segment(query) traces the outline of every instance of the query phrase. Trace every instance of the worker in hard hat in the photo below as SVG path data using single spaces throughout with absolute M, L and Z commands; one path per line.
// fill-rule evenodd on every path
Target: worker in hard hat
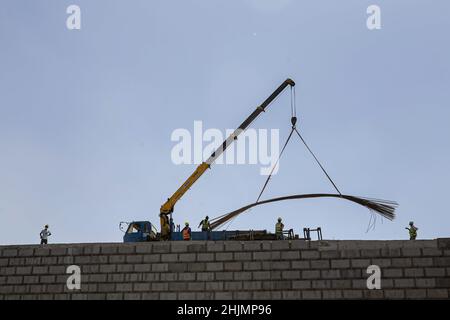
M 412 221 L 410 221 L 409 224 L 410 227 L 408 228 L 409 227 L 404 228 L 407 229 L 409 231 L 410 239 L 411 240 L 415 240 L 417 236 L 417 232 L 418 228 L 414 226 L 414 222 Z
M 43 230 L 40 233 L 41 245 L 49 243 L 48 242 L 48 238 L 51 234 L 51 232 L 49 230 L 49 226 L 47 225 L 45 225 Z
M 182 231 L 182 234 L 183 240 L 187 240 L 187 241 L 191 240 L 191 228 L 189 227 L 189 223 L 187 222 L 185 222 L 185 226 Z
M 201 227 L 201 231 L 204 232 L 210 231 L 210 226 L 209 217 L 207 216 L 206 215 L 205 219 L 204 219 L 199 223 L 198 227 L 202 226 Z
M 275 226 L 275 232 L 277 240 L 283 240 L 283 232 L 284 224 L 282 222 L 281 216 L 280 218 L 279 216 L 278 221 Z

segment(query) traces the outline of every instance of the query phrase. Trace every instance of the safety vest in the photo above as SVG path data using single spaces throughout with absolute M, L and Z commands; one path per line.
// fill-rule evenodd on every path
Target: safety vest
M 411 237 L 417 236 L 417 228 L 413 226 L 410 228 L 409 229 L 409 233 Z
M 191 229 L 188 227 L 186 227 L 182 230 L 183 240 L 190 240 L 190 233 Z
M 275 230 L 277 235 L 278 234 L 282 234 L 284 225 L 280 222 L 279 221 L 276 225 Z
M 204 219 L 202 222 L 202 229 L 209 229 L 210 225 L 209 220 Z

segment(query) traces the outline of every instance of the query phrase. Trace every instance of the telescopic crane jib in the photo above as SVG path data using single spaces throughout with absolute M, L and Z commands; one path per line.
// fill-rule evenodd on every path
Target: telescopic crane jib
M 291 79 L 288 78 L 259 106 L 244 120 L 241 124 L 211 155 L 206 161 L 201 163 L 191 175 L 167 201 L 161 206 L 160 211 L 161 235 L 161 239 L 169 239 L 170 235 L 170 229 L 169 216 L 173 213 L 175 204 L 203 174 L 219 156 L 223 154 L 229 145 L 233 143 L 242 132 L 267 108 L 286 87 L 291 86 L 291 88 L 295 86 L 295 82 Z

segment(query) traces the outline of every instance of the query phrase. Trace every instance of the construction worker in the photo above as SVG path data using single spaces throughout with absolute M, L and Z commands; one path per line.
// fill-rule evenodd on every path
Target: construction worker
M 281 216 L 280 218 L 279 216 L 278 221 L 275 226 L 275 232 L 277 240 L 283 240 L 283 232 L 284 224 L 282 222 Z
M 170 228 L 168 216 L 162 213 L 160 215 L 161 234 L 161 240 L 169 240 L 170 238 Z
M 418 228 L 414 226 L 414 222 L 412 221 L 410 221 L 409 224 L 410 228 L 406 227 L 404 228 L 407 229 L 409 231 L 410 239 L 411 240 L 415 240 L 417 236 L 417 232 Z
M 40 233 L 41 245 L 43 244 L 47 244 L 48 242 L 48 238 L 51 234 L 52 233 L 48 230 L 49 226 L 47 225 L 45 225 L 43 230 Z
M 189 227 L 189 223 L 187 222 L 186 221 L 185 226 L 182 231 L 182 234 L 183 240 L 187 240 L 187 241 L 191 240 L 191 228 Z
M 209 218 L 210 217 L 206 216 L 205 219 L 204 219 L 199 223 L 198 227 L 202 226 L 201 227 L 201 231 L 204 232 L 210 231 L 210 227 Z

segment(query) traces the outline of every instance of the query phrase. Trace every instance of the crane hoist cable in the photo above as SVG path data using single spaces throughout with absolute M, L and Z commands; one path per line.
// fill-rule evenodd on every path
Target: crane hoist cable
M 286 140 L 280 153 L 267 178 L 262 188 L 256 201 L 257 202 L 259 201 L 272 176 L 274 170 L 278 165 L 280 159 L 285 149 L 291 138 L 295 128 L 295 125 L 297 121 L 296 113 L 295 92 L 295 87 L 291 87 L 290 90 L 291 95 L 290 99 L 291 113 L 291 121 L 292 127 L 287 139 Z
M 287 145 L 291 138 L 294 131 L 294 129 L 293 127 L 285 143 L 284 144 L 279 156 L 278 156 L 277 160 L 273 166 L 262 188 L 256 201 L 256 202 L 260 202 L 259 201 L 268 183 L 272 176 L 274 170 L 277 166 L 280 159 Z
M 280 159 L 282 155 L 294 132 L 297 134 L 309 152 L 313 157 L 318 165 L 331 183 L 339 195 L 343 195 L 342 194 L 332 179 L 318 159 L 306 142 L 296 127 L 297 119 L 296 114 L 295 91 L 295 87 L 291 87 L 291 125 L 292 125 L 290 133 L 275 163 L 272 168 L 270 173 L 267 178 L 260 192 L 256 202 L 260 202 L 259 201 L 271 178 L 274 170 L 278 165 Z
M 256 201 L 256 203 L 259 201 L 272 175 L 274 170 L 277 166 L 280 159 L 285 149 L 291 138 L 294 131 L 296 119 L 296 114 L 295 93 L 295 86 L 291 86 L 290 89 L 291 98 L 290 100 L 291 114 L 291 118 L 292 128 L 288 137 L 284 144 L 275 164 L 272 168 L 270 172 Z M 235 217 L 231 219 L 229 223 L 226 227 L 225 230 L 227 230 L 237 216 L 235 216 Z M 219 219 L 226 215 L 226 214 L 216 218 L 214 219 Z
M 215 218 L 211 219 L 211 230 L 217 229 L 224 224 L 229 221 L 229 225 L 239 214 L 256 206 L 268 203 L 286 200 L 325 197 L 340 198 L 348 200 L 361 205 L 369 209 L 370 211 L 375 212 L 392 221 L 395 217 L 395 210 L 398 205 L 396 202 L 387 200 L 365 198 L 342 194 L 330 176 L 300 133 L 296 127 L 297 119 L 296 115 L 295 92 L 295 87 L 291 87 L 291 130 L 285 142 L 278 158 L 266 180 L 260 192 L 256 202 Z M 275 198 L 259 201 L 270 180 L 274 170 L 277 166 L 282 155 L 294 132 L 297 134 L 322 171 L 326 176 L 334 188 L 337 192 L 337 194 L 308 194 L 294 195 Z
M 338 189 L 336 185 L 327 172 L 318 159 L 308 145 L 304 139 L 296 128 L 294 128 L 294 130 L 300 138 L 301 140 L 312 156 L 313 156 L 317 163 L 319 165 L 323 172 L 336 190 L 337 191 L 339 195 L 342 195 L 339 189 Z

